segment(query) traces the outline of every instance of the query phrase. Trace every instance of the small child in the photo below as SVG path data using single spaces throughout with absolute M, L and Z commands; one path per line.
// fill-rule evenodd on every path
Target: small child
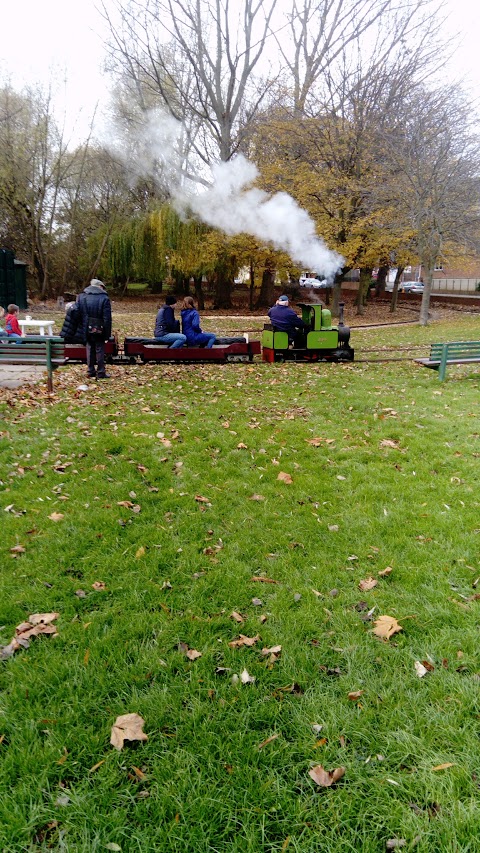
M 21 330 L 18 321 L 19 306 L 10 303 L 7 308 L 7 314 L 5 317 L 5 325 L 7 336 L 11 339 L 17 340 L 21 338 Z

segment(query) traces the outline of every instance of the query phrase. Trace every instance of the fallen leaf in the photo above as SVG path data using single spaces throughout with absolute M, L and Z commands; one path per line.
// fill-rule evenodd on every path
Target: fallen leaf
M 119 752 L 123 747 L 125 741 L 148 741 L 148 736 L 142 730 L 145 723 L 143 719 L 136 713 L 129 713 L 129 714 L 118 716 L 112 728 L 110 742 Z
M 140 546 L 136 552 L 135 557 L 135 559 L 139 559 L 145 555 L 146 551 L 144 546 Z
M 265 500 L 264 496 L 257 494 L 253 494 L 249 499 L 249 500 L 256 501 L 263 501 Z
M 276 733 L 271 736 L 258 745 L 258 750 L 262 749 L 267 745 L 275 740 L 280 736 L 279 733 Z
M 110 843 L 105 844 L 105 849 L 109 851 L 112 851 L 112 853 L 121 853 L 122 849 L 119 845 L 113 842 L 108 842 Z
M 393 568 L 389 566 L 388 565 L 385 569 L 378 572 L 378 576 L 381 577 L 385 577 L 389 575 L 393 572 Z
M 395 440 L 383 439 L 380 443 L 380 447 L 386 447 L 396 449 L 398 449 L 399 445 L 399 442 Z
M 21 554 L 26 553 L 26 548 L 21 545 L 17 545 L 10 548 L 10 552 L 14 558 Z
M 378 585 L 378 581 L 372 577 L 367 577 L 369 578 L 364 579 L 359 582 L 358 586 L 361 591 L 368 591 L 374 589 Z
M 393 616 L 383 615 L 374 621 L 375 627 L 372 632 L 377 636 L 383 639 L 388 639 L 396 633 L 403 630 L 403 628 Z
M 102 581 L 96 581 L 92 584 L 92 588 L 97 591 L 101 591 L 106 590 L 106 584 Z
M 246 444 L 242 443 L 240 443 L 237 445 L 237 449 L 248 449 Z
M 86 593 L 84 590 L 80 589 L 75 591 L 75 595 L 79 598 L 83 598 L 82 599 L 86 597 Z
M 124 500 L 126 501 L 118 501 L 117 504 L 119 506 L 127 508 L 133 508 L 134 505 L 132 501 L 128 500 Z
M 436 766 L 432 768 L 432 772 L 435 772 L 444 770 L 449 768 L 455 766 L 455 764 L 450 762 L 448 762 Z
M 137 767 L 132 765 L 132 769 L 134 773 L 136 778 L 140 781 L 144 781 L 147 777 L 146 775 L 141 769 Z
M 203 496 L 199 495 L 195 495 L 195 496 L 194 500 L 200 503 L 209 504 L 211 503 L 209 499 Z
M 187 653 L 186 651 L 186 656 L 189 660 L 193 661 L 201 657 L 202 655 L 203 654 L 194 649 L 188 649 Z
M 55 522 L 57 522 L 63 519 L 65 514 L 54 512 L 52 514 L 48 516 L 49 519 Z
M 386 849 L 388 850 L 392 850 L 397 849 L 403 847 L 407 845 L 407 841 L 404 839 L 400 839 L 395 838 L 388 840 L 386 843 Z
M 253 576 L 250 580 L 254 582 L 268 583 L 271 584 L 279 584 L 279 582 L 273 579 L 268 578 L 261 576 Z
M 340 767 L 330 771 L 325 770 L 322 765 L 316 765 L 309 770 L 309 775 L 318 786 L 323 787 L 330 787 L 342 778 L 345 773 L 345 767 Z
M 89 772 L 92 773 L 96 771 L 99 767 L 105 763 L 105 759 L 103 759 L 90 768 Z
M 263 648 L 261 652 L 263 656 L 272 655 L 276 655 L 280 654 L 282 650 L 282 646 L 281 645 L 277 645 L 270 648 Z
M 234 619 L 237 623 L 243 623 L 244 621 L 244 617 L 239 613 L 235 611 L 234 611 L 230 614 L 230 618 Z
M 356 701 L 357 700 L 363 695 L 364 691 L 363 690 L 359 690 L 357 691 L 353 691 L 348 693 L 348 699 L 352 701 Z
M 254 683 L 255 681 L 255 677 L 249 675 L 248 671 L 245 668 L 241 673 L 240 675 L 240 679 L 242 683 L 243 684 Z
M 252 605 L 257 607 L 263 605 L 263 603 L 261 599 L 254 597 L 251 601 Z
M 260 637 L 259 634 L 252 638 L 246 636 L 242 634 L 240 634 L 239 638 L 228 643 L 229 647 L 234 648 L 240 648 L 244 646 L 252 647 L 259 641 Z
M 422 678 L 427 674 L 428 670 L 420 661 L 415 661 L 414 664 L 415 669 L 416 673 L 419 678 Z
M 290 474 L 284 472 L 280 472 L 277 477 L 277 480 L 284 482 L 287 484 L 292 484 L 293 480 Z

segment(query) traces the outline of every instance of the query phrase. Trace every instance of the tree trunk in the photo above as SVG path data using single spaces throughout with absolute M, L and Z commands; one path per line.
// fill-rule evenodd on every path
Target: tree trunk
M 419 324 L 424 326 L 428 325 L 430 300 L 433 275 L 433 264 L 422 266 L 424 273 L 423 281 L 424 285 L 424 288 L 420 310 Z
M 344 273 L 343 270 L 338 274 L 336 275 L 334 284 L 333 288 L 332 299 L 332 314 L 335 318 L 339 316 L 339 305 L 342 300 L 341 287 Z
M 203 276 L 200 275 L 194 278 L 195 296 L 199 310 L 202 311 L 205 309 L 204 296 L 202 284 Z
M 268 265 L 266 265 L 262 275 L 262 282 L 258 299 L 256 304 L 256 308 L 271 307 L 275 301 L 275 269 Z
M 249 298 L 249 310 L 252 311 L 254 310 L 254 301 L 255 279 L 255 270 L 253 260 L 251 257 L 250 262 L 250 275 Z
M 218 270 L 215 279 L 215 286 L 214 309 L 228 309 L 232 307 L 231 297 L 232 287 L 232 281 L 222 270 Z
M 394 313 L 397 308 L 398 294 L 399 284 L 404 270 L 404 266 L 398 266 L 395 278 L 390 307 L 390 313 Z
M 356 301 L 357 311 L 357 315 L 363 315 L 365 312 L 365 304 L 366 298 L 371 281 L 372 271 L 372 267 L 360 269 L 360 278 Z
M 386 264 L 379 267 L 375 291 L 376 297 L 385 295 L 386 281 L 389 270 L 389 266 L 390 265 Z

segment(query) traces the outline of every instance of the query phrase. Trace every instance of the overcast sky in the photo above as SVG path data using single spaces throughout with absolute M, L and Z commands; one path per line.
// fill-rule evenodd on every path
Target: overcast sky
M 13 84 L 20 87 L 24 83 L 48 82 L 53 75 L 56 82 L 62 81 L 66 68 L 67 78 L 66 90 L 70 127 L 77 118 L 77 135 L 81 138 L 86 131 L 89 119 L 98 100 L 101 108 L 106 103 L 108 80 L 101 70 L 104 54 L 102 43 L 105 29 L 95 5 L 96 0 L 0 0 L 2 35 L 0 42 L 0 79 L 10 76 Z M 447 36 L 460 32 L 462 42 L 451 64 L 452 79 L 465 76 L 469 91 L 476 100 L 480 101 L 480 60 L 478 44 L 478 35 L 480 31 L 480 0 L 445 0 L 446 9 L 452 11 Z

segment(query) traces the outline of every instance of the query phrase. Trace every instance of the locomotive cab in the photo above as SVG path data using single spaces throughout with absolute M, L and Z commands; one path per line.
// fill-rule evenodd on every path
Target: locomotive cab
M 302 319 L 307 324 L 306 346 L 307 350 L 328 349 L 335 348 L 338 343 L 338 328 L 332 326 L 330 310 L 324 307 L 322 303 L 316 304 L 312 304 L 298 303 L 302 310 Z

